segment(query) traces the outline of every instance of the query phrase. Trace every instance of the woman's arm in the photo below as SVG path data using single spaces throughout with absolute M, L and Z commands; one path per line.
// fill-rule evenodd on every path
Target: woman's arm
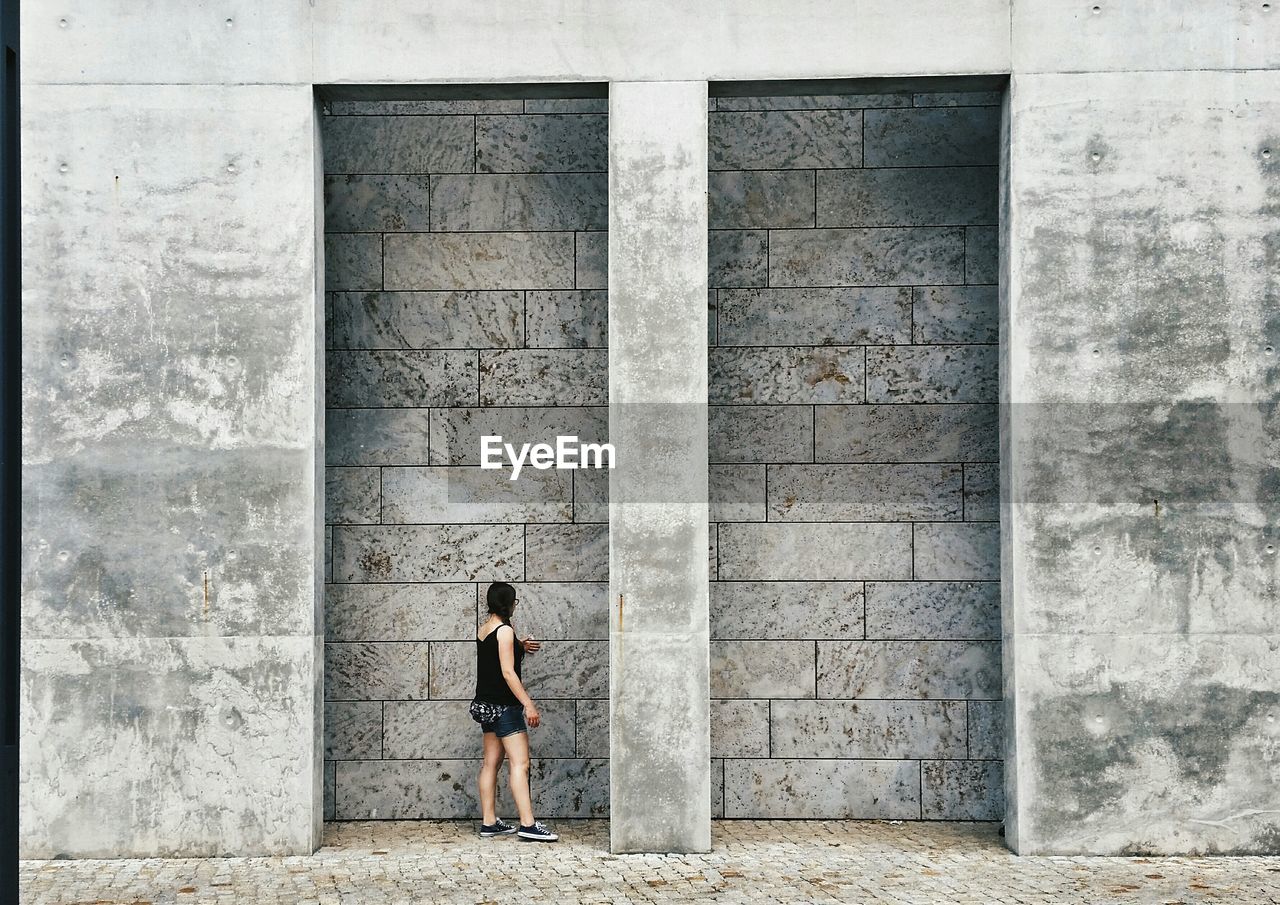
M 523 705 L 526 720 L 531 727 L 539 726 L 540 715 L 515 670 L 515 656 L 514 652 L 515 636 L 514 630 L 510 626 L 502 625 L 496 629 L 500 664 L 502 674 L 512 692 Z

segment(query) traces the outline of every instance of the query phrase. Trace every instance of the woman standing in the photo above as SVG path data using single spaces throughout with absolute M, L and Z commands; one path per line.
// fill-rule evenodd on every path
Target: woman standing
M 530 637 L 517 641 L 511 619 L 517 600 L 514 588 L 505 582 L 494 582 L 487 591 L 488 618 L 477 630 L 477 685 L 471 712 L 483 729 L 483 762 L 478 779 L 482 816 L 481 837 L 514 834 L 525 840 L 553 842 L 559 837 L 534 817 L 529 787 L 530 758 L 526 720 L 529 727 L 538 727 L 541 716 L 521 681 L 521 665 L 524 655 L 538 650 L 541 644 Z M 517 806 L 520 826 L 513 826 L 496 817 L 496 795 L 497 777 L 504 755 L 508 761 L 510 787 Z

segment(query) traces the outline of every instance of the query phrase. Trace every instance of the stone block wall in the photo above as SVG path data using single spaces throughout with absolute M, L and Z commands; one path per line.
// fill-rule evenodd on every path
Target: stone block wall
M 999 819 L 1003 814 L 999 567 L 997 242 L 999 94 L 901 94 L 846 97 L 722 97 L 711 101 L 709 154 L 710 258 L 711 663 L 713 784 L 724 817 L 785 818 Z
M 489 581 L 506 580 L 517 586 L 516 629 L 544 640 L 544 649 L 525 659 L 525 678 L 544 718 L 532 732 L 534 804 L 540 817 L 602 817 L 608 807 L 608 539 L 603 474 L 525 468 L 517 482 L 479 466 L 479 436 L 498 433 L 517 445 L 572 434 L 599 442 L 607 429 L 606 273 L 607 179 L 607 101 L 603 100 L 330 102 L 324 119 L 327 315 L 327 406 L 325 698 L 326 816 L 331 819 L 474 817 L 480 732 L 466 712 L 474 689 L 474 633 Z

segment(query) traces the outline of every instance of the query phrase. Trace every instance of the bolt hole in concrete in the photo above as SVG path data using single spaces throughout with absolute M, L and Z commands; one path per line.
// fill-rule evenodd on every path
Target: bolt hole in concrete
M 1102 10 L 1100 6 L 1096 5 L 1091 8 L 1092 13 L 1095 15 L 1099 15 Z

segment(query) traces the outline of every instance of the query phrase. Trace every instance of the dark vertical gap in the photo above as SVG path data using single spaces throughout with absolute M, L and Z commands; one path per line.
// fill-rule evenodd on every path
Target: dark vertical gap
M 3 100 L 0 110 L 0 320 L 0 514 L 0 637 L 0 774 L 4 786 L 0 794 L 0 901 L 18 902 L 18 817 L 20 602 L 20 538 L 21 487 L 20 454 L 21 322 L 20 241 L 18 0 L 4 0 L 0 6 L 0 41 L 5 46 Z

